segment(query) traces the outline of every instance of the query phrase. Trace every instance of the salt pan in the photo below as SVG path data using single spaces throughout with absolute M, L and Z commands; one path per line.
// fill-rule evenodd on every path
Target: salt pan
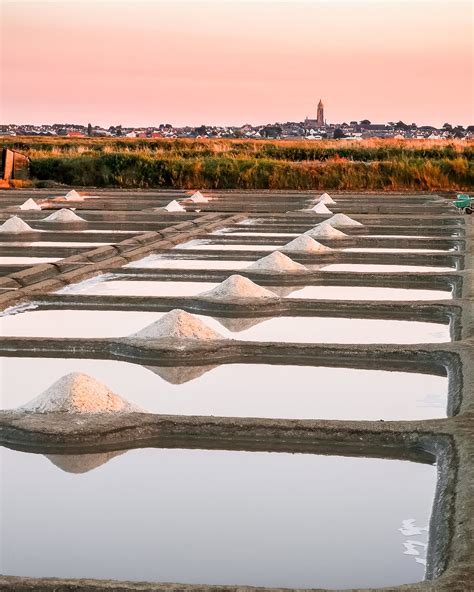
M 305 233 L 293 240 L 282 247 L 282 251 L 288 252 L 301 253 L 322 253 L 331 251 L 332 249 L 316 241 Z
M 0 227 L 0 233 L 20 233 L 35 232 L 27 223 L 17 216 L 13 216 L 6 220 Z
M 257 260 L 246 268 L 249 270 L 261 272 L 272 272 L 281 273 L 306 271 L 305 266 L 291 260 L 290 258 L 279 251 L 274 251 L 269 255 Z
M 209 300 L 225 301 L 235 299 L 261 298 L 276 299 L 277 297 L 274 293 L 256 284 L 249 279 L 236 274 L 228 278 L 212 290 L 198 295 L 200 297 Z
M 77 373 L 71 373 L 61 378 L 40 395 L 28 403 L 17 409 L 24 411 L 38 413 L 58 412 L 69 413 L 104 413 L 140 411 L 142 410 L 129 403 L 111 391 L 104 385 L 88 375 Z
M 193 339 L 204 340 L 223 339 L 223 337 L 208 327 L 199 319 L 181 309 L 174 309 L 155 322 L 136 333 L 129 336 L 129 338 L 138 339 Z

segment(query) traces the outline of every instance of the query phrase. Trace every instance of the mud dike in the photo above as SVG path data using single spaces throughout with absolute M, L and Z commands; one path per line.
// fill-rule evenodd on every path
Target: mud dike
M 13 518 L 2 533 L 16 551 L 5 556 L 0 590 L 141 590 L 262 589 L 332 589 L 436 591 L 473 590 L 473 414 L 472 221 L 457 214 L 448 197 L 426 194 L 409 195 L 319 194 L 312 192 L 125 191 L 17 190 L 1 194 L 0 280 L 2 399 L 0 434 L 5 465 L 4 508 Z M 42 545 L 48 531 L 56 541 L 69 540 L 68 555 L 82 561 L 67 561 L 53 541 Z M 138 574 L 116 558 L 123 552 L 141 560 Z M 72 541 L 98 540 L 98 549 L 83 553 Z

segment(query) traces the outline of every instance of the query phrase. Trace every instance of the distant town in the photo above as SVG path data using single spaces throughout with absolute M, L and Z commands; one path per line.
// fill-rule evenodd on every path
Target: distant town
M 357 141 L 369 138 L 420 139 L 474 139 L 474 124 L 465 127 L 447 122 L 440 128 L 428 125 L 418 126 L 414 123 L 397 122 L 375 123 L 367 119 L 338 123 L 327 123 L 324 114 L 324 105 L 320 99 L 316 111 L 316 119 L 306 117 L 303 121 L 257 125 L 246 124 L 242 126 L 215 126 L 209 125 L 176 127 L 168 123 L 147 127 L 128 127 L 117 125 L 106 128 L 88 123 L 87 126 L 69 123 L 58 123 L 51 125 L 11 124 L 0 125 L 0 136 L 52 136 L 76 138 L 96 138 L 105 137 L 128 138 L 210 138 L 306 140 L 340 139 Z

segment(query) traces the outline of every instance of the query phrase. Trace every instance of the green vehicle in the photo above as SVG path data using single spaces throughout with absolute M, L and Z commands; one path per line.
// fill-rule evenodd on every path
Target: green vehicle
M 457 209 L 459 213 L 466 214 L 472 214 L 473 210 L 473 202 L 474 198 L 472 198 L 466 194 L 458 194 L 455 201 L 453 203 Z

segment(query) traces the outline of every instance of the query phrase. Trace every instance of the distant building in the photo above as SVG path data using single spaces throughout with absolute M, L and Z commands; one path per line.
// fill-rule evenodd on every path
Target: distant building
M 324 114 L 324 106 L 321 99 L 320 100 L 317 107 L 317 125 L 321 127 L 325 125 Z
M 312 129 L 325 128 L 326 124 L 324 117 L 324 105 L 321 98 L 317 106 L 317 115 L 316 119 L 310 119 L 306 116 L 305 123 L 305 129 L 308 130 Z

